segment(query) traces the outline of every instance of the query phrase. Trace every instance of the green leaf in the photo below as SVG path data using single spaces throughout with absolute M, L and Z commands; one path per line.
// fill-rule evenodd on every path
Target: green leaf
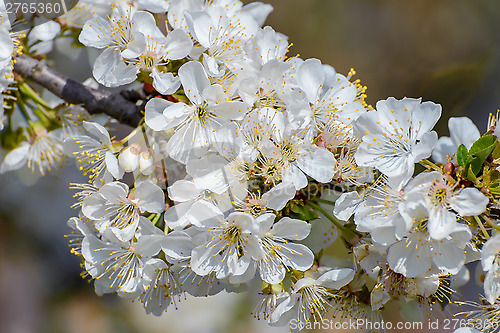
M 12 150 L 18 147 L 25 139 L 24 132 L 22 127 L 17 128 L 16 131 L 13 131 L 11 126 L 6 126 L 4 131 L 0 133 L 0 146 L 6 150 Z
M 467 177 L 465 178 L 475 183 L 477 180 L 477 179 L 473 171 L 472 172 L 472 168 L 471 165 L 468 165 Z
M 475 180 L 476 176 L 478 175 L 482 168 L 482 163 L 478 157 L 474 157 L 470 162 L 470 169 L 469 169 L 474 175 L 473 179 L 471 179 L 470 173 L 468 176 L 470 177 L 467 177 L 471 180 Z
M 458 147 L 457 152 L 457 156 L 456 154 L 458 164 L 464 168 L 467 162 L 468 151 L 464 144 L 462 144 Z
M 310 221 L 319 218 L 319 216 L 308 206 L 304 206 L 296 204 L 292 202 L 289 207 L 290 207 L 291 211 L 295 213 L 296 214 L 295 218 L 298 218 L 306 221 Z
M 500 158 L 500 145 L 498 141 L 497 141 L 495 145 L 495 147 L 492 153 L 493 160 L 494 159 Z
M 469 151 L 469 156 L 473 156 L 478 157 L 481 163 L 484 163 L 495 147 L 496 141 L 496 136 L 492 135 L 486 135 L 477 140 L 471 147 Z

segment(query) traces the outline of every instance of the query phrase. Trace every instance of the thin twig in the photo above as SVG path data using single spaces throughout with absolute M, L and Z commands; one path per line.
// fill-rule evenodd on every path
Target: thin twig
M 97 89 L 90 88 L 58 72 L 43 62 L 37 60 L 23 54 L 16 57 L 14 65 L 14 71 L 22 77 L 36 82 L 67 102 L 73 104 L 80 104 L 91 114 L 104 113 L 124 124 L 137 127 L 142 118 L 139 107 L 131 100 L 135 99 L 138 100 L 137 92 L 132 96 L 135 98 L 128 98 L 131 92 L 119 92 L 113 93 Z

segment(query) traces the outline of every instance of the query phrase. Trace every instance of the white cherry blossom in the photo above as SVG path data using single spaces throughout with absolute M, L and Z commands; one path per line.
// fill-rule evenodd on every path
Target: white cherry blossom
M 454 274 L 458 273 L 464 264 L 466 259 L 465 254 L 467 246 L 472 236 L 471 232 L 468 226 L 461 224 L 455 224 L 449 228 L 446 236 L 437 239 L 433 238 L 429 225 L 432 215 L 424 205 L 414 205 L 411 210 L 406 208 L 407 217 L 413 221 L 411 229 L 403 239 L 391 245 L 388 250 L 387 259 L 390 269 L 407 277 L 416 277 L 425 274 L 436 269 L 445 274 Z
M 261 279 L 267 283 L 274 284 L 281 282 L 284 279 L 287 268 L 291 268 L 296 270 L 305 271 L 310 268 L 313 263 L 314 255 L 305 245 L 293 243 L 292 240 L 301 240 L 307 237 L 312 227 L 307 222 L 285 217 L 273 224 L 276 217 L 274 214 L 267 213 L 258 217 L 256 221 L 259 225 L 259 229 L 261 248 L 264 255 L 262 259 L 258 262 Z
M 142 288 L 144 290 L 139 298 L 144 305 L 147 314 L 152 313 L 157 316 L 159 316 L 166 311 L 169 305 L 175 303 L 175 297 L 180 295 L 183 291 L 181 284 L 178 280 L 175 272 L 172 271 L 171 267 L 161 259 L 151 259 L 145 263 L 143 271 Z
M 407 185 L 409 189 L 406 193 L 406 205 L 405 209 L 411 209 L 413 206 L 424 205 L 429 212 L 429 218 L 427 227 L 432 238 L 438 240 L 448 236 L 456 227 L 458 222 L 457 219 L 460 217 L 481 215 L 484 212 L 489 201 L 488 198 L 477 189 L 472 187 L 460 188 L 457 182 L 438 172 L 431 172 L 420 174 Z
M 336 162 L 335 158 L 331 152 L 324 148 L 313 145 L 307 138 L 303 139 L 291 132 L 283 135 L 282 139 L 276 142 L 266 141 L 261 145 L 260 150 L 264 158 L 272 160 L 277 160 L 282 162 L 282 180 L 288 182 L 293 183 L 297 190 L 303 188 L 307 185 L 307 175 L 322 183 L 327 183 L 331 181 L 335 173 L 333 166 Z
M 278 305 L 271 315 L 270 320 L 271 325 L 284 326 L 294 319 L 300 325 L 304 325 L 311 320 L 311 317 L 319 320 L 333 307 L 327 300 L 335 296 L 334 292 L 349 283 L 354 278 L 354 270 L 347 268 L 338 268 L 328 269 L 325 267 L 320 271 L 316 272 L 315 276 L 302 278 L 296 282 L 289 293 L 288 297 Z
M 242 14 L 230 17 L 223 7 L 215 6 L 210 6 L 202 11 L 189 11 L 184 13 L 187 25 L 192 35 L 207 51 L 203 55 L 203 63 L 208 73 L 212 76 L 220 76 L 225 67 L 237 66 L 237 63 L 243 60 L 244 52 L 243 48 L 248 40 L 257 32 L 258 26 L 255 20 L 249 15 Z
M 152 14 L 144 11 L 138 11 L 132 6 L 125 4 L 118 6 L 113 14 L 107 18 L 97 16 L 86 22 L 79 36 L 79 41 L 84 45 L 101 49 L 105 49 L 96 60 L 94 64 L 93 73 L 96 80 L 103 85 L 110 87 L 118 86 L 132 82 L 136 77 L 137 71 L 136 67 L 126 64 L 123 58 L 134 58 L 140 56 L 146 47 L 146 37 L 163 37 L 163 35 L 156 25 L 156 23 Z
M 200 245 L 193 249 L 191 260 L 191 267 L 196 274 L 203 276 L 214 273 L 218 279 L 228 278 L 236 283 L 248 282 L 255 274 L 256 266 L 254 261 L 260 259 L 262 256 L 260 249 L 256 224 L 251 214 L 236 212 L 232 213 L 226 218 L 214 206 L 202 201 L 195 202 L 196 208 L 192 210 L 190 217 L 192 224 L 204 230 L 200 237 Z
M 119 239 L 125 241 L 130 240 L 134 235 L 138 225 L 140 213 L 148 212 L 153 213 L 159 213 L 163 212 L 165 206 L 164 201 L 164 195 L 161 188 L 149 181 L 145 181 L 138 184 L 131 194 L 129 188 L 126 184 L 119 182 L 111 182 L 104 185 L 96 192 L 83 200 L 82 205 L 82 212 L 89 218 L 95 220 L 96 228 L 101 232 L 110 227 Z
M 392 98 L 377 102 L 376 109 L 359 117 L 354 124 L 354 134 L 363 139 L 355 154 L 357 164 L 361 166 L 373 166 L 389 177 L 404 175 L 413 175 L 415 163 L 430 156 L 433 148 L 437 141 L 437 134 L 432 129 L 441 115 L 441 106 L 430 102 L 422 102 L 418 99 L 405 98 L 400 101 Z
M 445 137 L 447 136 L 440 137 L 433 151 L 432 156 L 433 160 L 442 163 L 447 163 L 447 155 L 451 156 L 454 154 L 452 161 L 456 163 L 456 155 L 457 149 L 462 143 L 469 150 L 473 143 L 481 137 L 478 129 L 470 119 L 466 117 L 451 117 L 448 122 L 448 125 L 450 133 L 450 137 Z
M 500 235 L 496 235 L 488 240 L 484 245 L 481 252 L 481 262 L 483 270 L 487 273 L 484 281 L 484 289 L 486 298 L 490 304 L 494 304 L 500 295 Z
M 170 156 L 175 160 L 185 163 L 191 158 L 200 157 L 204 155 L 215 138 L 215 131 L 227 121 L 242 118 L 247 110 L 247 106 L 243 103 L 229 100 L 220 85 L 211 85 L 203 66 L 195 61 L 184 64 L 179 70 L 179 76 L 186 95 L 192 104 L 174 103 L 161 99 L 152 99 L 146 106 L 146 113 L 145 118 L 146 124 L 156 131 L 160 131 L 175 128 L 176 132 L 168 142 L 167 147 Z
M 119 165 L 117 157 L 119 148 L 112 143 L 108 131 L 101 125 L 95 122 L 87 122 L 83 121 L 83 126 L 89 135 L 84 134 L 65 139 L 64 144 L 65 151 L 72 154 L 79 165 L 79 168 L 84 174 L 89 176 L 91 182 L 101 185 L 114 179 L 121 179 L 124 172 Z
M 333 121 L 337 121 L 342 123 L 348 125 L 355 121 L 360 115 L 366 113 L 366 109 L 359 100 L 359 90 L 357 85 L 351 82 L 344 76 L 335 72 L 332 66 L 324 65 L 317 59 L 308 59 L 303 62 L 297 70 L 295 80 L 302 93 L 301 95 L 302 101 L 298 100 L 296 104 L 291 112 L 294 118 L 304 119 L 305 127 L 316 133 L 327 124 Z

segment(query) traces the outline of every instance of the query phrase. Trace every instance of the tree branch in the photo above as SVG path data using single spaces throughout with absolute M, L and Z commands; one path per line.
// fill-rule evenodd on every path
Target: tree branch
M 113 93 L 97 89 L 86 87 L 82 84 L 56 71 L 42 62 L 24 55 L 20 55 L 15 58 L 14 71 L 24 78 L 30 79 L 44 87 L 65 101 L 72 104 L 80 104 L 91 114 L 104 113 L 124 124 L 137 127 L 142 118 L 139 108 L 136 104 L 131 101 L 140 99 L 138 92 L 128 92 L 128 91 Z

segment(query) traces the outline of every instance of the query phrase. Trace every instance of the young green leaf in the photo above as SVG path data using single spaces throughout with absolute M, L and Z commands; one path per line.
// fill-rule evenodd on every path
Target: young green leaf
M 319 216 L 308 206 L 304 206 L 296 204 L 292 202 L 290 206 L 291 211 L 295 213 L 297 215 L 293 217 L 295 217 L 306 221 L 310 221 L 319 218 Z
M 468 151 L 465 145 L 462 144 L 458 147 L 457 152 L 457 156 L 456 154 L 458 164 L 464 168 L 467 162 Z
M 480 172 L 482 168 L 482 161 L 477 157 L 473 157 L 471 161 L 470 162 L 470 169 L 473 173 L 473 174 L 477 176 Z
M 488 135 L 482 137 L 475 142 L 471 147 L 469 151 L 469 156 L 474 156 L 478 157 L 482 165 L 482 163 L 484 163 L 495 147 L 496 141 L 496 137 L 493 135 Z

